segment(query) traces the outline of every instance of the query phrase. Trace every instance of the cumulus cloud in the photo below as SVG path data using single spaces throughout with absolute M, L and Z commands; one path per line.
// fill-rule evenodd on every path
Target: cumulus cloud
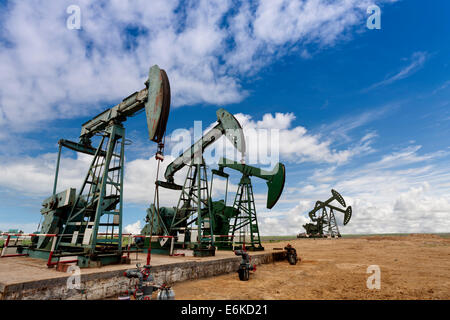
M 262 205 L 258 215 L 260 232 L 265 235 L 294 235 L 303 232 L 302 224 L 303 225 L 309 222 L 309 218 L 304 214 L 308 212 L 314 207 L 314 201 L 300 200 L 302 201 L 297 201 L 297 205 L 296 205 L 290 209 L 284 210 L 275 209 L 268 211 Z
M 240 113 L 235 116 L 243 127 L 248 142 L 248 137 L 255 138 L 250 144 L 257 145 L 257 152 L 261 154 L 272 154 L 276 148 L 282 160 L 291 160 L 296 163 L 308 161 L 340 164 L 350 159 L 353 155 L 370 150 L 370 146 L 373 136 L 364 136 L 356 147 L 341 151 L 337 151 L 330 148 L 331 140 L 324 140 L 321 136 L 308 133 L 307 129 L 301 126 L 293 127 L 292 123 L 295 119 L 295 114 L 289 113 L 264 114 L 261 120 L 253 120 L 251 116 Z M 53 153 L 46 153 L 36 157 L 14 158 L 3 157 L 0 167 L 3 173 L 0 177 L 0 185 L 15 190 L 23 190 L 24 185 L 28 187 L 23 191 L 29 195 L 42 195 L 50 193 L 53 183 L 57 154 Z M 153 156 L 146 158 L 140 158 L 126 162 L 124 183 L 125 187 L 124 195 L 126 201 L 143 204 L 153 198 L 154 190 L 154 184 L 157 174 L 157 162 Z M 79 153 L 74 159 L 69 152 L 64 152 L 62 158 L 58 186 L 58 190 L 63 190 L 70 187 L 79 187 L 93 157 Z M 183 150 L 189 148 L 194 139 L 190 131 L 186 130 L 183 135 L 187 139 L 182 148 L 176 148 L 171 139 L 178 141 L 178 131 L 168 139 L 168 145 L 173 147 L 172 154 L 166 155 L 165 159 L 160 166 L 158 179 L 162 179 L 167 165 Z M 271 144 L 262 136 L 253 137 L 248 131 L 261 129 L 279 130 L 279 139 Z M 186 172 L 185 168 L 175 176 L 177 184 L 182 184 Z M 161 198 L 171 198 L 172 191 L 162 190 Z M 225 189 L 224 181 L 217 181 L 216 187 L 220 192 Z M 211 149 L 216 146 L 217 155 L 221 156 L 221 144 L 219 140 Z M 205 157 L 214 153 L 208 148 L 205 152 Z M 218 161 L 216 154 L 215 156 L 216 162 L 211 162 L 211 166 L 216 166 Z M 227 147 L 235 152 L 233 147 L 228 142 Z M 212 124 L 206 131 L 215 125 Z M 277 163 L 280 158 L 276 158 Z
M 353 218 L 347 226 L 342 227 L 343 216 L 338 213 L 336 217 L 341 227 L 341 233 L 449 232 L 450 226 L 450 186 L 448 182 L 450 177 L 446 165 L 448 161 L 448 153 L 442 152 L 426 154 L 420 153 L 420 146 L 410 146 L 398 151 L 395 151 L 388 155 L 383 155 L 378 159 L 360 166 L 342 167 L 330 166 L 323 169 L 316 169 L 311 177 L 293 185 L 289 184 L 280 200 L 280 205 L 288 209 L 284 212 L 279 210 L 272 212 L 261 209 L 268 218 L 274 213 L 277 217 L 275 226 L 275 220 L 270 220 L 270 227 L 264 227 L 266 231 L 279 230 L 284 234 L 291 234 L 303 232 L 302 224 L 307 220 L 307 214 L 313 207 L 315 200 L 325 200 L 331 197 L 330 189 L 335 188 L 345 199 L 347 204 L 353 207 Z M 298 218 L 298 223 L 294 226 L 288 222 Z
M 29 157 L 24 159 L 5 159 L 0 167 L 2 172 L 0 176 L 0 186 L 9 189 L 19 191 L 24 195 L 32 197 L 44 197 L 51 194 L 54 178 L 57 154 L 45 154 L 34 158 Z M 157 162 L 154 157 L 146 159 L 138 159 L 126 162 L 125 167 L 124 188 L 124 201 L 128 203 L 143 204 L 147 204 L 152 203 L 154 198 L 155 182 L 157 174 Z M 90 164 L 92 157 L 78 153 L 76 158 L 66 157 L 62 156 L 59 174 L 57 192 L 64 190 L 71 187 L 79 190 Z M 161 200 L 163 205 L 173 204 L 178 198 L 176 192 L 166 189 L 161 188 L 160 194 Z M 159 175 L 159 179 L 163 179 L 163 174 L 166 167 L 173 159 L 169 155 L 161 165 Z M 180 184 L 184 182 L 183 178 L 187 171 L 183 170 L 175 176 L 175 182 Z
M 141 221 L 139 220 L 132 224 L 130 224 L 124 227 L 124 233 L 139 234 L 140 234 L 141 230 L 142 230 Z
M 263 165 L 269 165 L 269 169 L 282 159 L 292 163 L 302 163 L 306 162 L 342 164 L 346 163 L 356 156 L 370 153 L 373 151 L 371 144 L 376 137 L 376 133 L 370 133 L 365 135 L 357 142 L 338 150 L 333 147 L 335 142 L 341 136 L 336 132 L 329 133 L 325 136 L 320 133 L 314 134 L 310 132 L 303 126 L 294 126 L 293 123 L 296 118 L 294 113 L 286 113 L 264 114 L 261 120 L 253 119 L 251 115 L 239 113 L 235 116 L 243 128 L 247 147 L 246 158 L 246 163 L 252 165 L 256 164 Z M 211 147 L 212 151 L 208 151 L 206 159 L 210 162 L 217 161 L 223 154 L 230 155 L 237 155 L 234 147 L 223 136 L 216 144 Z M 205 130 L 205 132 L 212 128 L 214 123 Z
M 350 0 L 322 1 L 309 0 L 305 1 L 265 0 L 253 5 L 228 0 L 183 2 L 162 0 L 149 1 L 141 0 L 130 2 L 117 0 L 111 1 L 68 0 L 50 1 L 33 0 L 29 1 L 11 1 L 4 7 L 0 24 L 0 125 L 8 130 L 21 131 L 37 129 L 43 121 L 69 118 L 91 114 L 104 109 L 104 103 L 116 103 L 133 92 L 142 88 L 150 65 L 157 63 L 168 72 L 172 88 L 174 106 L 203 103 L 210 104 L 225 104 L 241 101 L 247 94 L 240 81 L 282 56 L 303 47 L 312 42 L 321 46 L 329 46 L 348 36 L 353 27 L 364 24 L 365 9 L 371 1 Z M 66 29 L 67 7 L 74 4 L 81 7 L 81 30 Z
M 352 206 L 353 214 L 349 224 L 343 227 L 343 213 L 335 213 L 341 234 L 405 233 L 440 232 L 447 232 L 450 228 L 450 200 L 448 196 L 435 194 L 436 189 L 430 188 L 425 181 L 422 186 L 410 188 L 405 191 L 390 195 L 384 192 L 382 196 L 373 198 L 364 188 L 360 194 L 356 193 L 344 192 L 336 187 L 346 200 L 347 204 Z M 335 186 L 327 185 L 328 192 L 316 193 L 315 195 L 304 193 L 303 198 L 310 198 L 311 200 L 304 200 L 290 210 L 282 211 L 265 211 L 261 206 L 259 215 L 260 229 L 266 235 L 292 235 L 304 232 L 303 224 L 310 222 L 308 212 L 313 209 L 316 200 L 326 200 L 331 197 L 330 189 Z
M 31 157 L 19 158 L 3 158 L 1 168 L 0 185 L 9 189 L 20 191 L 23 195 L 30 196 L 34 196 L 51 195 L 54 179 L 57 154 L 51 153 L 46 153 L 35 158 Z M 60 181 L 58 186 L 58 190 L 63 190 L 67 188 L 81 185 L 82 180 L 86 173 L 90 163 L 90 159 L 88 155 L 79 154 L 77 158 L 62 158 L 61 163 Z
M 448 153 L 421 153 L 421 146 L 410 146 L 387 155 L 380 155 L 378 159 L 365 164 L 344 166 L 330 165 L 315 170 L 306 177 L 299 177 L 297 173 L 288 170 L 287 182 L 282 196 L 276 207 L 270 211 L 265 208 L 266 194 L 266 187 L 256 190 L 255 198 L 261 232 L 266 235 L 287 234 L 292 235 L 303 231 L 302 225 L 309 221 L 307 214 L 313 207 L 316 200 L 327 200 L 331 195 L 330 190 L 334 188 L 343 195 L 348 205 L 353 206 L 353 218 L 347 226 L 342 227 L 342 215 L 336 214 L 342 233 L 436 232 L 448 232 L 450 225 L 450 193 L 449 174 L 447 169 Z M 41 199 L 50 194 L 53 178 L 56 154 L 46 154 L 35 158 L 17 159 L 7 162 L 1 161 L 0 187 L 18 191 L 23 195 L 36 199 Z M 137 159 L 126 163 L 125 187 L 124 191 L 125 203 L 147 205 L 153 202 L 156 162 L 153 157 L 148 159 Z M 89 165 L 88 156 L 81 155 L 77 158 L 62 157 L 59 190 L 63 190 L 69 186 L 78 188 Z M 175 206 L 178 199 L 179 193 L 161 188 L 161 206 Z M 222 196 L 226 184 L 216 179 L 213 198 Z M 182 183 L 186 173 L 184 170 L 175 176 L 177 183 Z M 166 166 L 173 159 L 168 156 L 161 167 L 160 178 Z M 233 193 L 237 186 L 231 184 L 229 191 Z M 40 202 L 36 200 L 36 212 L 38 211 Z M 262 182 L 254 181 L 255 185 Z M 141 227 L 133 223 L 136 228 Z

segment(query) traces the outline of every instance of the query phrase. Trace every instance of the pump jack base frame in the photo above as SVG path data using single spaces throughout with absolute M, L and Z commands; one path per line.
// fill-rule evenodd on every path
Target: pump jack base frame
M 193 251 L 194 257 L 202 257 L 215 256 L 215 247 L 209 248 L 202 248 L 196 247 L 198 248 L 194 248 Z
M 193 251 L 193 256 L 198 257 L 204 257 L 215 256 L 215 252 L 216 248 L 214 247 L 210 248 L 196 244 L 195 244 L 189 248 L 184 247 L 182 243 L 175 243 L 174 250 L 182 249 L 184 250 L 188 249 Z M 151 242 L 151 253 L 170 255 L 170 248 L 166 246 L 162 246 L 157 242 Z M 137 247 L 132 249 L 141 250 L 145 253 L 148 253 L 150 244 L 150 242 L 147 238 L 143 247 Z
M 61 254 L 58 254 L 55 252 L 52 257 L 52 263 L 57 264 L 56 262 L 58 257 L 76 257 L 77 261 L 77 266 L 81 268 L 95 268 L 108 265 L 119 264 L 130 264 L 130 260 L 126 257 L 122 256 L 122 254 L 115 253 L 91 255 L 87 254 L 82 254 L 75 252 L 65 252 Z M 50 251 L 44 250 L 38 250 L 33 248 L 29 248 L 23 247 L 20 252 L 27 255 L 31 258 L 35 258 L 44 260 L 48 260 L 50 255 Z M 60 261 L 60 263 L 64 263 L 64 261 Z
M 254 246 L 248 245 L 250 246 L 245 245 L 245 250 L 248 251 L 264 251 L 264 247 L 260 245 L 261 246 Z M 235 245 L 233 249 L 234 250 L 243 250 L 243 246 L 241 245 Z
M 104 254 L 106 255 L 88 256 L 78 256 L 78 261 L 77 263 L 78 267 L 83 268 L 94 268 L 108 265 L 121 264 L 130 264 L 130 259 L 121 255 L 117 254 Z
M 234 249 L 231 243 L 227 244 L 219 244 L 215 243 L 216 245 L 217 250 L 222 251 L 233 251 Z

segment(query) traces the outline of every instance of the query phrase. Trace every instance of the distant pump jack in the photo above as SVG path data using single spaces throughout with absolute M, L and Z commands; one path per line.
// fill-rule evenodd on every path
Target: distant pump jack
M 306 229 L 306 233 L 301 233 L 297 236 L 298 238 L 309 237 L 315 238 L 330 237 L 341 237 L 334 213 L 336 211 L 344 213 L 343 225 L 347 225 L 351 219 L 352 213 L 352 207 L 348 206 L 346 210 L 345 210 L 330 204 L 335 200 L 345 208 L 346 204 L 344 198 L 336 191 L 332 188 L 331 192 L 333 196 L 324 202 L 318 200 L 313 210 L 309 212 L 309 216 L 314 223 L 308 223 L 302 226 Z

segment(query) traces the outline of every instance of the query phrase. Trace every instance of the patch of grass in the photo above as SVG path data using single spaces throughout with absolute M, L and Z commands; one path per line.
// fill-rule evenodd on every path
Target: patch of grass
M 293 240 L 298 238 L 294 235 L 290 236 L 289 235 L 287 236 L 261 236 L 261 241 L 264 242 L 279 242 L 289 240 Z
M 437 233 L 435 234 L 443 238 L 450 238 L 450 233 Z
M 31 245 L 32 243 L 30 239 L 24 239 L 26 240 L 22 240 L 20 244 L 26 246 Z M 3 238 L 1 241 L 0 239 L 0 247 L 4 245 L 5 241 Z M 16 239 L 11 239 L 10 241 L 10 245 L 13 245 L 15 240 Z

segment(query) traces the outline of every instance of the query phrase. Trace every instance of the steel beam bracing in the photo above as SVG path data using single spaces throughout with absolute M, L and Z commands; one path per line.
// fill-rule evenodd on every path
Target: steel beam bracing
M 185 180 L 171 225 L 169 229 L 169 234 L 183 234 L 183 247 L 198 250 L 208 249 L 214 251 L 214 237 L 212 237 L 212 217 L 209 198 L 209 193 L 206 169 L 203 159 L 201 162 L 197 161 L 192 161 L 188 169 L 188 173 Z
M 245 244 L 245 247 L 250 249 L 259 250 L 263 249 L 261 243 L 254 199 L 253 189 L 250 178 L 247 176 L 243 176 L 239 184 L 234 201 L 233 207 L 239 211 L 239 214 L 234 219 L 233 227 L 231 232 L 232 238 L 236 244 L 241 245 Z M 245 239 L 247 235 L 250 239 Z M 235 240 L 237 236 L 238 241 Z

